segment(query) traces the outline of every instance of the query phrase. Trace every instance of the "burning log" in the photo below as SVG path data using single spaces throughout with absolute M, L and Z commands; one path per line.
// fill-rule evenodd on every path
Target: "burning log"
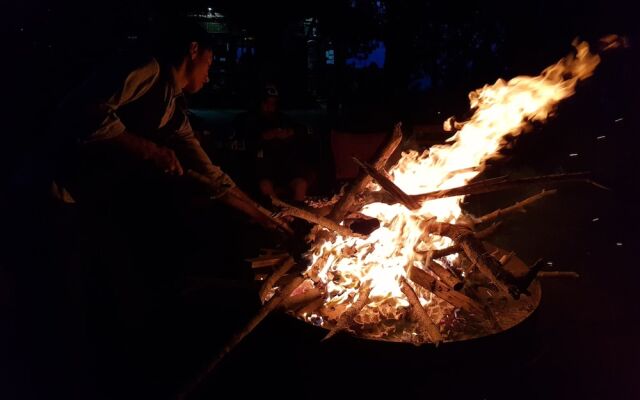
M 411 308 L 411 314 L 418 324 L 419 330 L 423 337 L 427 337 L 437 346 L 442 341 L 442 337 L 438 328 L 421 304 L 419 299 L 415 292 L 408 282 L 403 278 L 401 276 L 401 289 L 409 301 Z
M 312 313 L 320 308 L 324 303 L 324 298 L 320 297 L 319 297 L 298 310 L 298 313 L 303 316 Z
M 430 259 L 429 263 L 427 264 L 429 269 L 445 284 L 451 288 L 456 291 L 460 291 L 464 285 L 462 281 L 454 274 L 446 268 L 434 260 Z
M 420 203 L 410 196 L 408 195 L 401 189 L 388 177 L 382 172 L 377 170 L 376 168 L 366 163 L 361 161 L 354 157 L 353 159 L 361 168 L 381 185 L 395 200 L 411 210 L 416 210 L 420 208 Z
M 342 221 L 349 212 L 356 208 L 357 200 L 358 195 L 363 192 L 367 185 L 371 182 L 371 178 L 368 174 L 361 172 L 347 192 L 340 199 L 333 208 L 327 218 L 336 222 Z M 402 140 L 402 136 L 401 123 L 397 123 L 391 137 L 385 146 L 381 147 L 380 151 L 376 158 L 376 160 L 373 164 L 374 168 L 379 169 L 384 168 L 388 160 L 400 144 Z
M 535 195 L 516 203 L 509 207 L 502 209 L 496 210 L 490 213 L 483 216 L 477 218 L 473 218 L 474 223 L 479 224 L 494 220 L 500 217 L 516 212 L 524 212 L 526 211 L 524 207 L 529 205 L 549 195 L 555 194 L 558 191 L 554 189 L 555 190 L 545 190 Z
M 280 305 L 286 309 L 290 309 L 294 310 L 303 306 L 305 306 L 314 301 L 322 298 L 323 294 L 322 290 L 318 288 L 312 288 L 302 293 L 286 298 Z
M 432 259 L 436 259 L 440 258 L 456 253 L 460 252 L 463 250 L 459 245 L 455 244 L 447 248 L 437 250 L 433 250 Z M 475 237 L 480 240 L 484 239 L 492 235 L 498 228 L 501 224 L 501 222 L 497 222 L 485 229 L 475 233 Z
M 264 283 L 261 288 L 259 292 L 260 299 L 265 303 L 267 296 L 272 289 L 276 282 L 281 278 L 296 264 L 293 258 L 289 257 L 279 268 L 274 271 Z
M 244 328 L 230 339 L 217 356 L 186 388 L 178 398 L 184 399 L 196 390 L 197 388 L 216 367 L 229 352 L 242 341 L 242 339 L 252 332 L 259 323 L 282 303 L 305 279 L 301 276 L 297 276 L 286 285 L 282 289 L 277 295 L 273 296 L 247 324 Z
M 425 201 L 447 197 L 467 195 L 486 193 L 514 188 L 531 185 L 545 185 L 554 183 L 575 182 L 586 182 L 598 187 L 608 189 L 586 177 L 590 174 L 586 172 L 577 172 L 579 173 L 556 174 L 526 178 L 514 179 L 510 180 L 505 177 L 496 178 L 485 180 L 454 188 L 441 190 L 423 194 L 411 195 L 412 198 L 417 201 Z
M 345 237 L 355 236 L 356 237 L 364 237 L 362 235 L 355 233 L 348 228 L 337 223 L 331 220 L 317 215 L 311 212 L 297 208 L 282 201 L 272 196 L 272 203 L 276 206 L 284 208 L 279 214 L 287 217 L 287 215 L 302 219 L 323 227 L 329 230 L 337 233 Z
M 284 253 L 279 254 L 269 254 L 261 256 L 254 258 L 246 259 L 246 261 L 251 262 L 251 269 L 256 269 L 276 266 L 289 257 L 289 255 Z
M 440 298 L 454 306 L 462 309 L 471 314 L 479 315 L 484 315 L 484 310 L 478 303 L 467 296 L 450 288 L 438 281 L 438 280 L 419 268 L 415 267 L 411 267 L 408 275 L 409 279 Z
M 487 252 L 480 240 L 476 238 L 471 230 L 450 224 L 438 222 L 434 220 L 428 220 L 425 228 L 430 232 L 449 237 L 457 243 L 462 249 L 471 262 L 501 290 L 512 295 L 516 300 L 521 292 L 514 277 L 510 273 L 503 269 L 501 264 Z
M 538 272 L 536 277 L 539 278 L 579 278 L 580 276 L 577 272 L 571 271 L 542 271 Z
M 335 327 L 331 329 L 329 333 L 321 340 L 324 341 L 332 337 L 339 332 L 347 329 L 352 325 L 355 318 L 370 301 L 369 296 L 372 289 L 371 282 L 367 280 L 360 288 L 358 292 L 358 300 L 352 303 L 351 307 L 342 313 L 338 319 Z

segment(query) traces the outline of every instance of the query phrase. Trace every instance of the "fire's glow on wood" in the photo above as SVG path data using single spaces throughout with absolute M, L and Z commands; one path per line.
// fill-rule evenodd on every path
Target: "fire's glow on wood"
M 385 167 L 386 161 L 401 141 L 400 125 L 373 165 L 362 163 L 363 173 L 337 204 L 329 216 L 341 228 L 330 230 L 327 224 L 315 227 L 311 237 L 311 264 L 303 275 L 313 283 L 310 288 L 322 291 L 322 303 L 312 296 L 317 308 L 302 303 L 305 312 L 297 315 L 306 321 L 333 330 L 348 330 L 366 337 L 422 343 L 454 340 L 494 332 L 512 325 L 498 303 L 514 308 L 535 308 L 537 301 L 521 294 L 532 295 L 527 290 L 539 293 L 539 289 L 528 287 L 527 268 L 518 261 L 519 270 L 510 270 L 501 264 L 498 257 L 506 254 L 490 254 L 474 232 L 487 228 L 481 224 L 515 211 L 553 192 L 546 192 L 484 217 L 465 215 L 460 206 L 464 191 L 441 192 L 448 189 L 463 187 L 483 171 L 487 160 L 498 156 L 500 149 L 507 144 L 506 138 L 518 135 L 525 131 L 532 121 L 545 121 L 560 101 L 573 94 L 577 82 L 592 75 L 601 57 L 589 52 L 588 44 L 574 43 L 576 51 L 534 77 L 520 76 L 507 81 L 501 79 L 469 94 L 473 115 L 467 122 L 455 123 L 456 131 L 446 144 L 434 146 L 422 153 L 411 151 L 403 154 L 400 160 L 387 171 Z M 365 237 L 350 234 L 342 222 L 352 212 L 380 220 L 380 227 Z M 416 195 L 439 191 L 444 194 L 438 198 Z M 449 247 L 452 251 L 436 260 L 431 258 Z M 372 201 L 382 193 L 387 201 Z M 487 182 L 478 186 L 491 186 L 500 182 Z M 433 332 L 433 325 L 440 330 L 440 335 Z

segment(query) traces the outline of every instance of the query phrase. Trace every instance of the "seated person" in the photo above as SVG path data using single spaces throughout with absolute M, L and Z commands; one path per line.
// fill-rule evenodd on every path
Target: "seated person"
M 297 123 L 279 110 L 279 94 L 276 86 L 272 84 L 266 84 L 259 98 L 259 103 L 255 109 L 239 115 L 234 123 L 236 134 L 239 140 L 244 140 L 245 144 L 255 168 L 255 177 L 260 194 L 267 197 L 273 196 L 287 198 L 296 202 L 302 202 L 305 198 L 310 185 L 315 178 L 308 161 L 307 131 L 303 125 Z

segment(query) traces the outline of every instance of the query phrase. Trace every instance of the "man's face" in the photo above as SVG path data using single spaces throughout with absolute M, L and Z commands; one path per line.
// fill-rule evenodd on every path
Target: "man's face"
M 188 65 L 187 74 L 188 82 L 184 89 L 185 92 L 190 93 L 194 93 L 200 90 L 209 80 L 208 74 L 212 63 L 212 50 L 208 49 L 197 52 L 192 56 Z

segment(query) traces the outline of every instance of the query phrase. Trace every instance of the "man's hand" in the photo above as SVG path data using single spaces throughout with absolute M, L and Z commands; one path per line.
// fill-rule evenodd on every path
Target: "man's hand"
M 179 176 L 183 175 L 183 169 L 173 150 L 165 147 L 158 146 L 154 144 L 155 147 L 146 158 L 154 164 L 154 166 L 164 173 L 173 176 Z

